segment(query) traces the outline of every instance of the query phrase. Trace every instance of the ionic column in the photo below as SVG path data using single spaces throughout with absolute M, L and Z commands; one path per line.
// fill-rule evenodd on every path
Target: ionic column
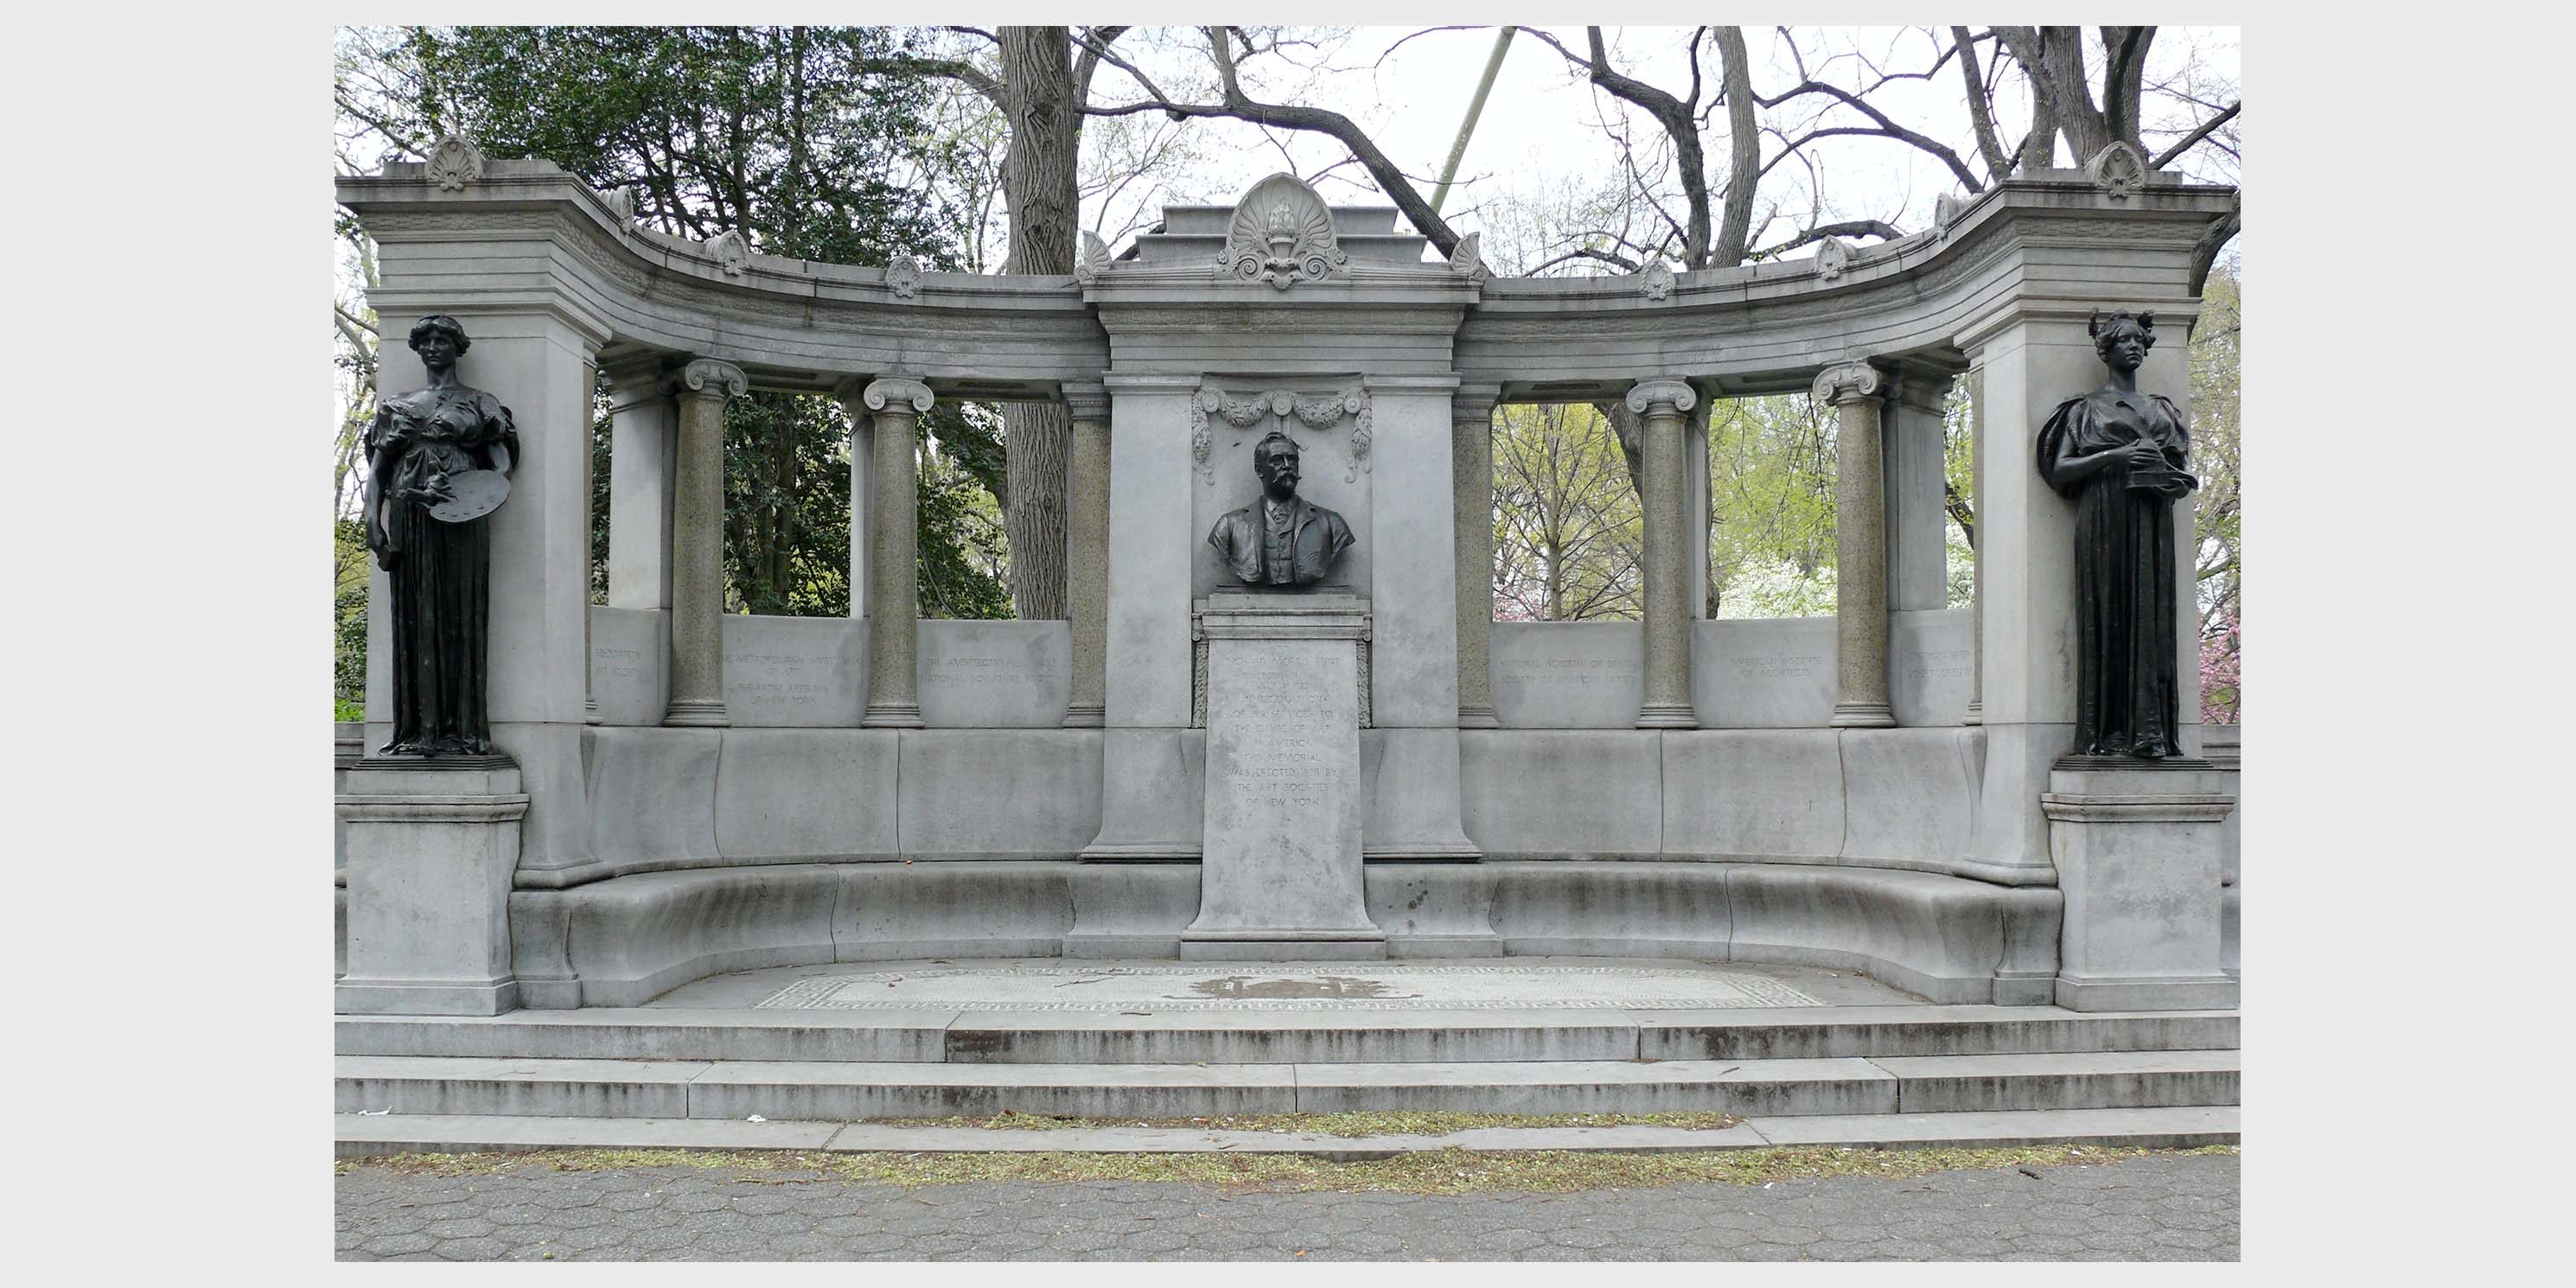
M 663 723 L 667 726 L 720 727 L 730 724 L 723 695 L 722 621 L 725 589 L 723 562 L 723 453 L 725 400 L 748 394 L 747 376 L 735 365 L 710 358 L 689 362 L 672 380 L 679 406 L 670 567 L 672 597 L 669 696 Z
M 919 377 L 887 376 L 867 385 L 862 395 L 863 405 L 874 415 L 873 538 L 868 570 L 869 698 L 861 727 L 911 729 L 925 728 L 918 701 L 917 673 L 918 563 L 916 524 L 918 473 L 916 416 L 931 409 L 935 395 Z
M 1068 601 L 1071 653 L 1070 695 L 1063 728 L 1097 728 L 1104 724 L 1106 692 L 1105 654 L 1107 631 L 1110 485 L 1110 426 L 1107 388 L 1101 384 L 1066 384 L 1063 392 L 1071 417 L 1071 447 L 1068 465 Z
M 1493 546 L 1492 420 L 1500 388 L 1495 385 L 1462 385 L 1452 396 L 1453 509 L 1457 623 L 1458 728 L 1488 729 L 1498 727 L 1491 696 L 1489 654 L 1492 617 Z
M 1698 401 L 1697 393 L 1678 378 L 1660 378 L 1640 383 L 1627 394 L 1626 405 L 1644 419 L 1643 477 L 1641 481 L 1644 570 L 1644 698 L 1635 727 L 1649 729 L 1698 729 L 1690 682 L 1691 578 L 1687 507 L 1688 483 L 1684 446 L 1684 416 Z
M 1889 700 L 1887 582 L 1883 446 L 1880 421 L 1881 373 L 1864 362 L 1851 362 L 1827 369 L 1813 382 L 1813 398 L 1838 407 L 1837 570 L 1838 694 L 1829 725 L 1836 728 L 1894 727 L 1895 722 Z

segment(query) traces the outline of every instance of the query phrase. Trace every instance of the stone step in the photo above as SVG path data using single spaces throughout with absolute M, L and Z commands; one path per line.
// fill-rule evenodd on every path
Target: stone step
M 335 1115 L 335 1153 L 340 1157 L 565 1149 L 647 1148 L 859 1152 L 1014 1152 L 1290 1154 L 1352 1161 L 1432 1150 L 1670 1152 L 1796 1146 L 1875 1148 L 1960 1148 L 2058 1144 L 2177 1149 L 2239 1142 L 2239 1110 L 2234 1105 L 2159 1108 L 1764 1117 L 1724 1130 L 1692 1130 L 1651 1126 L 1475 1129 L 1443 1135 L 1330 1136 L 1318 1133 L 1148 1127 L 1109 1127 L 1037 1131 L 954 1127 L 909 1127 L 862 1123 L 644 1118 L 544 1118 L 474 1115 Z
M 516 1012 L 496 1017 L 342 1017 L 336 1021 L 336 1051 L 343 1055 L 523 1058 L 1090 1064 L 1454 1063 L 1587 1060 L 1718 1060 L 2235 1049 L 2240 1032 L 2237 1013 L 2077 1013 L 2042 1007 L 1946 1006 L 1853 1006 L 1650 1011 L 1596 1009 L 1144 1015 L 933 1011 L 866 1012 L 822 1019 L 809 1012 L 640 1008 Z
M 1009 1112 L 1108 1118 L 1180 1118 L 1237 1114 L 1409 1109 L 1529 1113 L 1719 1111 L 1754 1116 L 2222 1105 L 2237 1103 L 2239 1061 L 2234 1051 L 1702 1061 L 1603 1061 L 1155 1065 L 522 1059 L 344 1056 L 337 1060 L 335 1107 L 340 1113 L 387 1111 L 398 1114 L 809 1120 L 977 1117 Z

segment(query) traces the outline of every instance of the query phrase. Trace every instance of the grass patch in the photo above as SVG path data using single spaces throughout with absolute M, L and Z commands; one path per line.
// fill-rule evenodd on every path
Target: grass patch
M 337 1162 L 335 1175 L 372 1172 L 449 1177 L 531 1170 L 589 1172 L 665 1168 L 732 1169 L 743 1183 L 867 1183 L 911 1188 L 979 1182 L 1071 1183 L 1113 1180 L 1189 1183 L 1260 1192 L 1373 1191 L 1431 1194 L 1494 1192 L 1565 1192 L 1701 1184 L 1747 1185 L 1853 1176 L 1902 1179 L 1949 1171 L 2102 1164 L 2153 1155 L 2239 1155 L 2236 1145 L 2177 1151 L 2063 1145 L 1998 1149 L 1865 1150 L 1838 1146 L 1668 1153 L 1508 1152 L 1449 1149 L 1346 1163 L 1295 1155 L 1027 1153 L 889 1153 L 833 1154 L 804 1151 L 557 1150 L 513 1154 L 411 1155 Z
M 1318 1134 L 1344 1138 L 1389 1135 L 1442 1136 L 1469 1129 L 1502 1128 L 1653 1126 L 1691 1130 L 1722 1130 L 1742 1124 L 1742 1117 L 1716 1112 L 1521 1114 L 1436 1111 L 1353 1111 L 1326 1113 L 1254 1114 L 1180 1118 L 1093 1118 L 1007 1112 L 984 1117 L 868 1120 L 874 1125 L 897 1127 L 967 1127 L 995 1130 L 1044 1131 L 1139 1127 Z

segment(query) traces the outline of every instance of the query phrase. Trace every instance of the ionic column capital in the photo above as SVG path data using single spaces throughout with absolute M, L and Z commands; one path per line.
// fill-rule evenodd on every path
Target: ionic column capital
M 1073 421 L 1105 421 L 1109 414 L 1109 398 L 1107 385 L 1100 383 L 1067 382 L 1062 387 L 1063 399 Z
M 1858 400 L 1877 398 L 1886 384 L 1886 379 L 1878 369 L 1864 361 L 1852 361 L 1827 368 L 1816 377 L 1811 390 L 1814 399 L 1838 406 Z
M 749 382 L 744 372 L 735 364 L 715 359 L 701 358 L 690 361 L 670 378 L 672 392 L 680 395 L 722 398 L 738 398 L 749 393 Z
M 1671 376 L 1640 382 L 1629 391 L 1625 401 L 1630 410 L 1641 415 L 1680 415 L 1692 409 L 1699 401 L 1698 393 L 1685 381 Z
M 927 413 L 935 403 L 935 395 L 922 379 L 908 376 L 883 376 L 867 385 L 861 395 L 861 402 L 870 412 L 885 412 L 892 405 L 899 411 L 902 404 L 908 404 L 914 414 Z

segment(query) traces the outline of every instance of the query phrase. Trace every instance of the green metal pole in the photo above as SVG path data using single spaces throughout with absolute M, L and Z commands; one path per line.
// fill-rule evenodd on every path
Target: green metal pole
M 1500 28 L 1494 45 L 1430 203 L 1433 214 L 1438 214 L 1444 204 L 1446 195 L 1460 167 L 1471 137 L 1516 30 L 1513 25 Z

